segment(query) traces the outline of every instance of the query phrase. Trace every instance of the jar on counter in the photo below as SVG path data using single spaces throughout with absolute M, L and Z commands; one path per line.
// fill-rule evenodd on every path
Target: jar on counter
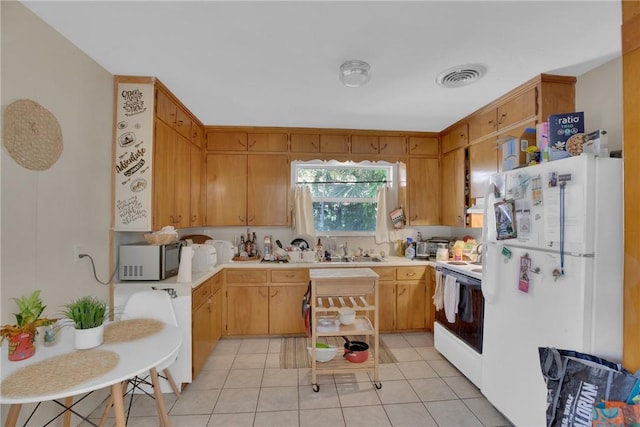
M 438 247 L 436 254 L 436 261 L 447 261 L 449 258 L 449 251 L 446 243 L 440 243 L 439 242 Z

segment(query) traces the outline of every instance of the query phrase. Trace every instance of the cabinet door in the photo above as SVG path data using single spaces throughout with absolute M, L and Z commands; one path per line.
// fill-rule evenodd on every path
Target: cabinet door
M 190 149 L 190 225 L 192 227 L 203 226 L 202 213 L 202 165 L 203 161 L 201 149 L 191 144 Z
M 348 136 L 344 135 L 320 135 L 320 152 L 325 153 L 348 153 Z
M 239 335 L 265 335 L 269 333 L 268 323 L 269 319 L 268 300 L 268 286 L 229 286 L 227 289 L 227 334 L 232 336 Z
M 192 314 L 192 377 L 195 378 L 206 362 L 208 358 L 210 349 L 209 342 L 209 338 L 211 334 L 210 327 L 210 302 L 208 301 L 193 309 Z
M 408 176 L 409 209 L 408 220 L 409 225 L 435 225 L 439 224 L 440 209 L 440 171 L 438 159 L 424 158 L 410 158 L 408 164 L 408 168 L 407 172 Z
M 437 137 L 409 137 L 409 154 L 414 155 L 431 155 L 435 156 L 439 155 L 439 143 Z
M 214 131 L 206 133 L 207 146 L 207 150 L 214 151 L 247 151 L 247 133 L 241 132 L 220 132 Z
M 396 286 L 394 281 L 379 281 L 379 306 L 378 310 L 379 320 L 379 331 L 392 331 L 395 329 L 396 317 Z
M 222 335 L 222 297 L 223 291 L 221 290 L 217 290 L 211 299 L 212 303 L 211 305 L 210 322 L 211 328 L 210 332 L 210 336 L 211 350 L 213 349 L 221 337 Z
M 269 334 L 302 334 L 305 332 L 304 325 L 300 310 L 301 300 L 307 289 L 307 284 L 299 285 L 269 286 Z
M 172 128 L 168 125 L 156 119 L 155 124 L 154 153 L 153 158 L 154 165 L 153 172 L 153 229 L 156 230 L 168 225 L 175 225 L 174 172 L 174 167 L 176 147 L 176 135 Z
M 497 131 L 497 109 L 493 109 L 473 116 L 469 121 L 469 142 L 472 143 L 477 140 L 493 134 Z
M 467 145 L 469 140 L 468 137 L 468 127 L 467 122 L 442 135 L 442 152 L 445 153 L 453 150 L 459 148 L 463 147 Z
M 289 205 L 290 169 L 288 155 L 248 155 L 247 207 L 247 225 L 256 226 L 284 226 L 289 225 Z
M 290 151 L 293 153 L 318 153 L 320 145 L 320 139 L 319 135 L 315 134 L 291 134 L 290 139 Z
M 206 158 L 206 225 L 224 225 L 231 226 L 246 225 L 247 179 L 247 155 L 208 154 Z
M 192 131 L 192 120 L 190 116 L 181 108 L 177 106 L 177 110 L 175 126 L 176 130 L 185 138 L 191 141 Z
M 287 152 L 288 138 L 286 133 L 250 133 L 248 136 L 248 151 L 253 151 Z
M 418 282 L 411 282 L 397 283 L 396 298 L 397 303 L 396 324 L 396 330 L 424 329 L 426 326 L 426 286 L 423 280 Z
M 192 122 L 191 131 L 191 142 L 197 146 L 197 147 L 202 148 L 203 138 L 203 134 L 204 132 L 202 127 L 195 122 Z
M 536 88 L 532 88 L 521 95 L 506 103 L 498 107 L 497 116 L 498 114 L 498 130 L 505 129 L 517 123 L 527 119 L 536 119 L 537 103 L 536 96 L 537 92 Z
M 468 148 L 469 162 L 470 186 L 470 198 L 481 198 L 485 197 L 486 190 L 488 186 L 488 181 L 490 176 L 498 171 L 498 156 L 497 141 L 494 137 L 488 139 L 473 145 Z
M 190 141 L 178 135 L 176 139 L 176 153 L 173 173 L 174 177 L 175 209 L 176 214 L 174 227 L 179 228 L 186 228 L 190 226 L 190 217 L 191 205 L 190 201 L 191 189 L 191 175 L 190 171 L 191 149 L 192 146 Z
M 434 331 L 435 311 L 435 307 L 433 303 L 433 297 L 435 290 L 435 268 L 428 265 L 426 275 L 427 278 L 426 283 L 426 325 L 427 329 Z
M 444 154 L 442 157 L 442 224 L 450 226 L 464 226 L 466 214 L 465 209 L 465 155 L 464 148 Z
M 351 152 L 354 154 L 378 154 L 379 150 L 379 140 L 378 136 L 360 135 L 351 135 Z
M 156 88 L 156 116 L 161 120 L 171 127 L 175 126 L 177 111 L 177 106 L 169 96 L 164 92 Z
M 406 146 L 406 137 L 402 136 L 379 136 L 379 153 L 382 155 L 405 155 L 407 151 Z

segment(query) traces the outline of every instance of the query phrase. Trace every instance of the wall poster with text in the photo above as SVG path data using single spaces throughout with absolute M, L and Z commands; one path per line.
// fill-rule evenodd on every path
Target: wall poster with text
M 114 172 L 115 180 L 114 227 L 115 231 L 151 231 L 151 225 L 153 133 L 154 93 L 153 83 L 118 83 L 116 98 L 117 107 L 116 116 Z

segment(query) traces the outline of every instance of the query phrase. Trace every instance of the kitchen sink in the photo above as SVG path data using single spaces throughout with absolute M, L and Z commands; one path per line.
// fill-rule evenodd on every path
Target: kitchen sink
M 377 257 L 363 256 L 358 257 L 332 257 L 330 263 L 354 263 L 375 262 L 385 262 L 381 258 Z

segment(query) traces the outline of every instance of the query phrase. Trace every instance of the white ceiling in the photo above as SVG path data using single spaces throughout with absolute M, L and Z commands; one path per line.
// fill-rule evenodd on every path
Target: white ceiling
M 89 1 L 27 1 L 23 3 L 113 75 L 154 75 L 166 84 L 205 125 L 240 125 L 432 131 L 438 131 L 540 73 L 577 76 L 620 55 L 620 2 L 616 0 L 598 1 L 338 1 L 324 2 L 302 1 L 228 1 L 131 1 L 111 2 Z M 435 84 L 436 76 L 446 68 L 476 62 L 488 68 L 487 76 L 471 86 L 447 90 Z M 339 64 L 350 59 L 361 59 L 371 64 L 371 81 L 362 88 L 347 88 L 338 81 Z

